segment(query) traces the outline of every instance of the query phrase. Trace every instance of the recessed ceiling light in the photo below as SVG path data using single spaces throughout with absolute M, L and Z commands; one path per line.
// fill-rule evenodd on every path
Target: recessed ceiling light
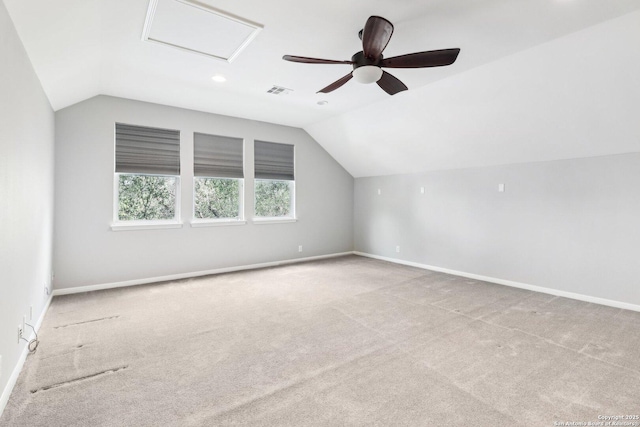
M 328 101 L 324 100 L 320 100 L 322 101 L 318 101 L 317 104 L 321 106 L 327 105 L 328 103 Z
M 226 78 L 224 76 L 220 75 L 214 75 L 213 77 L 212 75 L 212 80 L 216 82 L 223 83 L 221 82 L 226 82 Z

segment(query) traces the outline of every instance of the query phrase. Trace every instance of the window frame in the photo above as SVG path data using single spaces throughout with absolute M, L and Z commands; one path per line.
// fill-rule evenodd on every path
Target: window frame
M 183 224 L 181 220 L 181 179 L 180 175 L 134 174 L 136 173 L 122 173 L 114 172 L 113 185 L 113 195 L 114 199 L 113 206 L 113 221 L 110 227 L 112 231 L 134 230 L 157 229 L 161 229 L 182 228 Z M 119 179 L 120 175 L 150 176 L 154 176 L 171 178 L 175 178 L 176 194 L 176 199 L 175 214 L 173 219 L 159 220 L 119 220 Z
M 276 142 L 254 139 L 254 164 L 253 187 L 253 211 L 251 219 L 252 223 L 257 224 L 267 224 L 290 223 L 294 223 L 298 221 L 296 205 L 297 201 L 296 193 L 297 189 L 296 181 L 297 182 L 296 174 L 297 166 L 296 144 L 292 143 Z M 279 179 L 255 178 L 255 142 L 264 142 L 274 144 L 291 145 L 293 152 L 293 180 Z M 288 181 L 291 187 L 290 191 L 291 195 L 290 208 L 290 212 L 289 216 L 273 217 L 256 216 L 256 181 Z
M 133 124 L 116 121 L 113 126 L 114 135 L 113 146 L 114 150 L 113 155 L 113 203 L 112 222 L 109 228 L 114 231 L 156 229 L 175 228 L 180 228 L 183 226 L 181 209 L 182 193 L 182 181 L 181 183 L 182 170 L 181 166 L 182 160 L 182 131 L 178 129 L 171 129 L 147 125 Z M 178 133 L 178 159 L 177 175 L 169 175 L 149 173 L 121 172 L 117 172 L 117 139 L 118 125 L 134 127 L 155 129 L 163 131 L 172 131 Z M 175 178 L 175 206 L 173 219 L 159 220 L 119 220 L 119 189 L 119 179 L 121 175 L 148 176 L 155 176 Z
M 257 224 L 282 223 L 288 223 L 297 222 L 296 205 L 296 180 L 259 179 L 254 178 L 254 209 L 252 221 Z M 265 181 L 288 182 L 290 187 L 290 213 L 286 216 L 257 216 L 255 211 L 256 205 L 256 192 L 255 190 L 257 181 Z
M 208 177 L 198 176 L 193 176 L 192 209 L 192 218 L 190 222 L 191 227 L 227 226 L 242 225 L 246 224 L 247 222 L 245 218 L 245 204 L 244 200 L 245 194 L 245 178 Z M 222 179 L 235 180 L 239 181 L 239 218 L 198 218 L 195 216 L 196 198 L 196 187 L 195 183 L 196 179 Z
M 221 135 L 205 132 L 193 131 L 193 156 L 191 160 L 193 165 L 192 186 L 191 197 L 192 195 L 191 218 L 190 223 L 191 227 L 237 226 L 246 224 L 245 199 L 245 189 L 246 179 L 245 175 L 246 163 L 246 138 L 234 136 Z M 238 140 L 237 142 L 241 144 L 242 168 L 242 178 L 196 175 L 196 135 L 201 135 L 205 137 L 223 138 L 225 139 L 229 138 Z M 196 218 L 195 212 L 196 200 L 196 179 L 235 179 L 239 181 L 239 218 Z

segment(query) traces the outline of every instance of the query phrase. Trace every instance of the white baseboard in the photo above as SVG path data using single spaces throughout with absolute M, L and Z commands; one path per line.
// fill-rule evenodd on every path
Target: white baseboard
M 0 416 L 1 416 L 9 400 L 11 394 L 28 355 L 29 354 L 28 345 L 24 342 L 24 347 L 20 357 L 12 372 L 12 373 L 0 397 Z M 36 331 L 38 331 L 50 306 L 53 296 L 52 294 L 48 299 L 36 323 L 33 325 Z M 30 340 L 36 337 L 34 331 L 31 332 L 26 340 Z
M 381 260 L 390 262 L 453 275 L 478 280 L 489 282 L 512 287 L 563 297 L 613 307 L 640 312 L 640 305 L 639 305 L 597 297 L 570 292 L 507 280 L 501 279 L 470 273 L 444 268 L 403 260 L 354 251 L 355 255 Z
M 149 278 L 110 283 L 101 284 L 78 287 L 56 289 L 52 292 L 54 296 L 71 294 L 123 287 L 133 286 L 153 283 L 171 281 L 202 276 L 248 270 L 277 266 L 317 260 L 337 257 L 354 254 L 351 252 L 344 252 L 331 254 L 301 258 L 247 265 L 222 268 L 209 270 L 185 273 Z

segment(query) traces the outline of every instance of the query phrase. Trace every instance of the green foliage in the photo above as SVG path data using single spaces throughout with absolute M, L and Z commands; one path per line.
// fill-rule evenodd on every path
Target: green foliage
M 240 218 L 240 180 L 236 179 L 208 178 L 196 178 L 194 183 L 195 187 L 194 213 L 196 218 Z
M 166 220 L 175 218 L 177 177 L 172 177 L 141 175 L 119 174 L 119 199 L 118 220 Z M 195 178 L 194 183 L 194 214 L 196 218 L 206 219 L 227 218 L 240 218 L 240 209 L 241 185 L 239 179 L 209 178 Z M 255 180 L 255 215 L 259 217 L 280 217 L 292 215 L 292 185 L 291 181 Z
M 259 217 L 280 217 L 290 215 L 292 206 L 291 199 L 291 181 L 255 180 L 255 215 Z
M 176 196 L 176 178 L 172 177 L 139 175 L 120 174 L 119 177 L 119 201 L 118 220 L 163 220 L 175 218 Z

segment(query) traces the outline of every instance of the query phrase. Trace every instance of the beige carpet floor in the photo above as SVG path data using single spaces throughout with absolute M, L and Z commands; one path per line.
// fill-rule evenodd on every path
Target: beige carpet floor
M 597 422 L 599 416 L 640 415 L 640 313 L 602 306 L 353 256 L 158 284 L 55 297 L 40 332 L 41 344 L 36 353 L 29 356 L 0 422 L 2 426 L 390 426 L 555 426 L 554 422 Z

